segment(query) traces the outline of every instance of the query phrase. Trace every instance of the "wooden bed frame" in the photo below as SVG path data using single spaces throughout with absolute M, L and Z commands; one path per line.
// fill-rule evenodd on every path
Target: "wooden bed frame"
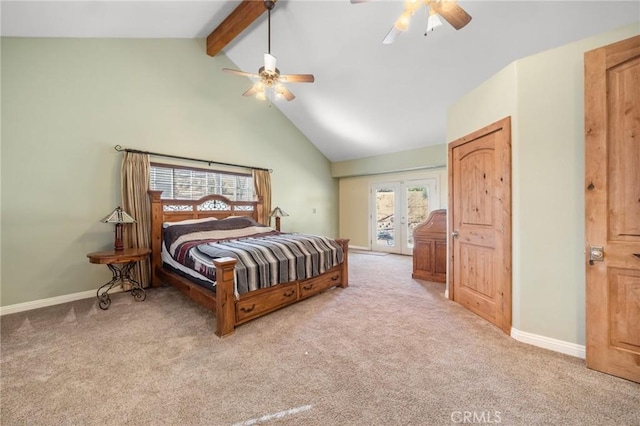
M 305 280 L 286 283 L 246 293 L 236 299 L 234 292 L 234 268 L 237 260 L 229 257 L 214 260 L 216 271 L 216 292 L 209 290 L 172 271 L 163 268 L 161 253 L 163 230 L 163 223 L 210 217 L 221 219 L 231 216 L 248 216 L 259 222 L 263 208 L 260 201 L 232 201 L 221 195 L 210 195 L 197 200 L 183 200 L 161 199 L 161 191 L 150 190 L 151 208 L 151 285 L 156 287 L 168 282 L 196 302 L 216 313 L 216 335 L 222 337 L 232 334 L 237 326 L 266 314 L 314 295 L 336 286 L 344 288 L 348 286 L 348 239 L 336 239 L 344 251 L 344 261 L 322 275 Z

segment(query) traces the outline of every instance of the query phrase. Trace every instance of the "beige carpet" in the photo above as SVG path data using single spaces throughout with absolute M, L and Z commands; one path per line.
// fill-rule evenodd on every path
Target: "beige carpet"
M 213 334 L 213 316 L 170 288 L 150 290 L 146 301 L 138 304 L 128 293 L 115 294 L 109 311 L 101 311 L 92 299 L 1 317 L 1 424 L 6 425 L 122 425 L 220 425 L 247 424 L 328 425 L 442 425 L 481 421 L 509 425 L 557 424 L 562 425 L 640 425 L 640 385 L 586 369 L 582 360 L 519 343 L 443 296 L 443 285 L 411 280 L 411 257 L 381 256 L 351 255 L 351 287 L 333 290 L 239 327 L 234 336 L 221 340 Z

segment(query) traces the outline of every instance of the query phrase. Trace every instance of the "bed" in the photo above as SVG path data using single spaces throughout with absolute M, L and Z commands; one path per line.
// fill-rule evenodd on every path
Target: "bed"
M 242 224 L 248 228 L 253 224 L 259 235 L 251 235 L 250 238 L 277 239 L 277 244 L 283 244 L 282 239 L 290 238 L 295 239 L 306 238 L 301 234 L 291 234 L 281 233 L 258 223 L 263 208 L 260 201 L 232 201 L 221 195 L 212 195 L 196 200 L 161 199 L 161 191 L 150 190 L 149 194 L 151 202 L 151 285 L 157 287 L 168 282 L 194 301 L 215 312 L 215 332 L 220 338 L 232 334 L 237 326 L 335 287 L 347 288 L 348 284 L 348 240 L 320 237 L 321 243 L 328 245 L 334 258 L 332 262 L 324 258 L 324 266 L 308 267 L 304 272 L 299 268 L 291 267 L 291 273 L 256 274 L 260 279 L 246 279 L 242 257 L 237 255 L 236 246 L 218 249 L 217 242 L 228 242 L 230 239 L 221 239 L 217 229 L 226 229 L 227 223 Z M 183 227 L 194 235 L 203 229 L 208 231 L 183 246 L 195 246 L 198 238 L 208 245 L 204 250 L 212 263 L 211 268 L 202 265 L 198 256 L 192 256 L 197 259 L 196 271 L 186 271 L 166 256 L 180 252 L 183 241 L 182 230 L 175 230 Z M 269 275 L 271 282 L 264 284 L 264 275 Z M 278 275 L 280 283 L 274 283 L 273 275 Z M 245 243 L 244 237 L 233 241 Z M 215 278 L 211 277 L 210 269 L 214 269 Z M 165 244 L 165 235 L 169 244 Z M 219 257 L 228 253 L 232 255 Z

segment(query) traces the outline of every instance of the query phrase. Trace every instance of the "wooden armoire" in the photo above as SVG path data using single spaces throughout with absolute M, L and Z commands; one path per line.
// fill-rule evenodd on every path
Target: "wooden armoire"
M 414 245 L 413 250 L 413 278 L 444 283 L 446 282 L 447 253 L 447 228 L 446 209 L 432 211 L 426 221 L 418 225 L 413 232 Z

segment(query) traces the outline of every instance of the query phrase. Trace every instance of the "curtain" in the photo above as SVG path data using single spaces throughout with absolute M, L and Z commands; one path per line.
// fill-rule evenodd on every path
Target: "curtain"
M 259 222 L 266 225 L 270 225 L 271 199 L 271 189 L 270 172 L 267 170 L 257 170 L 253 169 L 253 174 L 255 190 L 257 196 L 262 198 L 263 206 L 262 215 L 259 219 Z
M 148 154 L 133 153 L 125 152 L 123 158 L 121 170 L 121 190 L 122 208 L 137 221 L 133 224 L 125 224 L 124 229 L 124 239 L 125 247 L 136 248 L 151 248 L 151 235 L 150 231 L 151 221 L 150 202 L 148 192 L 150 184 L 150 162 Z M 143 261 L 138 262 L 133 270 L 133 278 L 139 282 L 143 287 L 148 287 L 150 283 L 150 263 L 148 258 Z

